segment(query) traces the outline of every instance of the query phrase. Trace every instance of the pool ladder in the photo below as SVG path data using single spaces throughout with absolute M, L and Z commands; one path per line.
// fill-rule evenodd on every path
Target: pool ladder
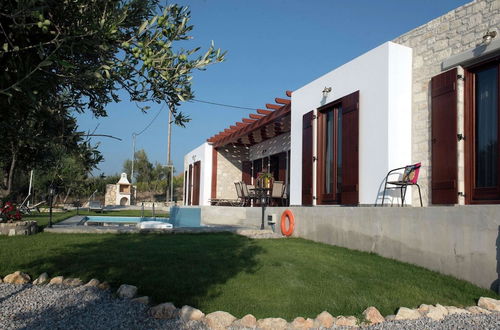
M 153 219 L 156 220 L 155 209 L 155 203 L 153 203 L 152 206 Z M 144 202 L 142 202 L 141 207 L 141 218 L 144 218 Z

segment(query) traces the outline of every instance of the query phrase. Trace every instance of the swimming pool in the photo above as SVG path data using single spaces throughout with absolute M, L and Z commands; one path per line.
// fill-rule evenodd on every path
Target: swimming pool
M 139 223 L 143 222 L 158 221 L 156 222 L 167 223 L 172 224 L 174 228 L 189 227 L 199 227 L 201 226 L 199 217 L 185 216 L 181 217 L 175 216 L 177 215 L 174 211 L 174 216 L 170 218 L 152 217 L 137 217 L 115 216 L 85 216 L 82 220 L 82 224 L 89 226 L 113 226 L 136 227 Z

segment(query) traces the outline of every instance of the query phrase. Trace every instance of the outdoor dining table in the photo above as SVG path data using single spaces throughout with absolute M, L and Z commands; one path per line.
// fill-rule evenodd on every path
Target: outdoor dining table
M 259 200 L 262 208 L 261 225 L 260 229 L 263 230 L 264 228 L 264 216 L 265 208 L 267 205 L 269 200 L 271 188 L 258 187 L 254 187 L 256 188 L 250 188 L 250 190 L 254 191 L 256 200 Z

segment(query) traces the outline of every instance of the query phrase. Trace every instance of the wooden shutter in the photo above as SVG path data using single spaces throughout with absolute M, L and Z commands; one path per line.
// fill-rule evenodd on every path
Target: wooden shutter
M 359 203 L 359 90 L 342 98 L 342 158 L 341 162 L 342 164 L 341 195 L 341 204 L 346 205 L 355 205 Z
M 188 204 L 186 205 L 193 205 L 191 204 L 192 186 L 192 164 L 189 165 L 188 182 L 188 199 L 187 197 Z
M 302 205 L 313 205 L 313 123 L 312 125 L 313 117 L 313 110 L 303 115 L 303 124 L 302 147 Z
M 243 161 L 242 164 L 242 180 L 245 184 L 250 185 L 252 184 L 252 162 L 250 161 Z
M 439 74 L 431 79 L 431 96 L 432 154 L 431 172 L 432 188 L 432 204 L 456 204 L 458 200 L 457 179 L 458 181 L 457 154 L 457 69 L 455 69 Z
M 257 181 L 258 175 L 262 170 L 262 159 L 257 159 L 253 161 L 253 180 L 254 178 L 253 184 L 256 185 Z
M 192 205 L 199 205 L 200 195 L 200 185 L 201 163 L 202 162 L 198 161 L 194 163 L 193 172 L 193 190 Z
M 212 168 L 211 187 L 211 197 L 212 199 L 216 199 L 217 193 L 217 176 L 218 152 L 216 148 L 212 148 Z
M 283 152 L 278 155 L 279 158 L 278 163 L 278 175 L 277 179 L 280 181 L 286 182 L 287 175 L 286 177 L 287 169 L 287 153 L 285 152 Z
M 188 202 L 188 197 L 187 199 L 188 193 L 188 171 L 186 170 L 184 174 L 184 205 L 189 205 Z

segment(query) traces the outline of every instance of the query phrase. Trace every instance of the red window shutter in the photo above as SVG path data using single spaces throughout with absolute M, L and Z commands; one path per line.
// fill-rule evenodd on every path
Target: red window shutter
M 341 190 L 341 204 L 346 205 L 357 205 L 359 202 L 359 90 L 342 98 L 342 167 L 341 171 L 342 175 Z
M 211 197 L 212 199 L 216 199 L 217 191 L 217 172 L 218 156 L 218 152 L 216 148 L 212 148 L 212 169 L 211 188 Z
M 242 180 L 245 184 L 250 185 L 252 184 L 252 162 L 250 161 L 243 161 L 242 164 Z
M 193 168 L 192 164 L 189 165 L 188 183 L 188 199 L 187 197 L 188 204 L 186 205 L 193 205 L 191 204 L 192 186 L 192 172 L 193 172 L 192 168 Z
M 200 187 L 201 161 L 198 161 L 194 163 L 193 172 L 193 190 L 192 205 L 199 205 L 200 195 Z
M 184 174 L 184 205 L 189 205 L 188 202 L 188 198 L 187 196 L 189 195 L 188 188 L 188 171 L 186 170 Z
M 286 170 L 287 162 L 287 153 L 285 152 L 278 154 L 279 158 L 278 168 L 279 166 L 278 174 L 279 172 L 278 177 L 277 179 L 284 182 L 286 181 L 286 174 L 287 168 Z
M 313 119 L 313 110 L 303 115 L 303 124 L 302 147 L 302 205 L 313 205 L 313 127 L 312 123 Z
M 432 153 L 431 165 L 432 195 L 432 204 L 456 204 L 458 200 L 458 192 L 457 183 L 458 179 L 457 156 L 457 83 L 457 69 L 454 69 L 440 74 L 431 78 L 431 95 Z

